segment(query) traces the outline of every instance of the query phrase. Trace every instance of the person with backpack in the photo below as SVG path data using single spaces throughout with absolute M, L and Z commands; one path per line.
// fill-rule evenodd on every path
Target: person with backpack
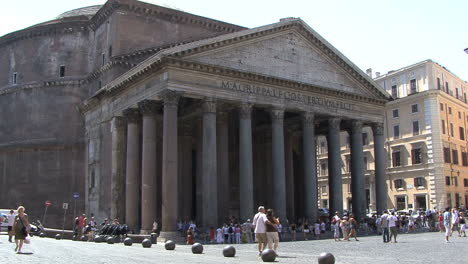
M 234 228 L 232 224 L 233 223 L 231 223 L 228 228 L 228 240 L 230 244 L 234 243 Z

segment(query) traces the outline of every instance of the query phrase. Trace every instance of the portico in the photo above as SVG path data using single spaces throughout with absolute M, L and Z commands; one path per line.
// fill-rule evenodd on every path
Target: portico
M 219 37 L 173 47 L 155 55 L 103 88 L 82 106 L 88 132 L 100 130 L 102 124 L 116 119 L 126 123 L 119 134 L 112 133 L 112 177 L 127 184 L 111 183 L 113 199 L 122 203 L 113 203 L 111 208 L 126 208 L 111 210 L 111 217 L 122 219 L 133 229 L 144 233 L 150 230 L 155 219 L 162 225 L 161 238 L 171 238 L 177 235 L 176 224 L 177 220 L 195 220 L 201 228 L 218 227 L 226 217 L 234 216 L 242 222 L 252 217 L 258 204 L 274 209 L 281 221 L 304 217 L 313 222 L 318 216 L 316 136 L 327 135 L 330 197 L 330 212 L 343 211 L 340 145 L 339 131 L 349 131 L 351 142 L 353 212 L 359 220 L 365 216 L 365 183 L 362 150 L 362 126 L 374 127 L 376 167 L 375 178 L 377 209 L 386 208 L 385 165 L 382 128 L 384 109 L 388 96 L 347 59 L 298 18 L 263 27 L 238 32 Z M 88 138 L 88 149 L 104 141 L 107 133 L 101 133 L 101 137 Z M 101 148 L 100 155 L 105 157 L 105 151 Z

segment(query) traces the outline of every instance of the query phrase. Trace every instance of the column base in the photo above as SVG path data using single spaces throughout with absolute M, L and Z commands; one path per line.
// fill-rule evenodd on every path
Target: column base
M 185 238 L 180 236 L 180 232 L 174 231 L 165 231 L 167 232 L 161 231 L 158 237 L 157 238 L 157 242 L 160 243 L 164 243 L 169 240 L 171 240 L 177 243 L 180 243 L 185 242 Z
M 152 232 L 152 230 L 147 230 L 141 229 L 140 232 L 141 235 L 150 235 Z

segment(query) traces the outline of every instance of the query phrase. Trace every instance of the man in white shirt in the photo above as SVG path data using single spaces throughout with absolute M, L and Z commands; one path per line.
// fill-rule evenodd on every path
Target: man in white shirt
M 393 235 L 394 237 L 394 243 L 397 243 L 396 239 L 397 235 L 398 228 L 397 226 L 398 222 L 398 218 L 395 216 L 395 212 L 394 211 L 390 214 L 392 215 L 388 217 L 388 226 L 390 230 L 390 236 L 389 240 L 390 242 Z
M 378 222 L 380 229 L 381 227 L 383 238 L 383 242 L 386 243 L 390 242 L 388 224 L 388 219 L 389 217 L 388 212 L 386 209 L 383 213 L 383 214 L 376 223 Z
M 265 208 L 261 205 L 258 209 L 258 213 L 254 216 L 252 224 L 253 224 L 255 236 L 258 243 L 259 256 L 260 254 L 261 256 L 261 252 L 265 249 L 267 245 L 267 241 L 265 225 L 266 216 L 265 213 Z
M 10 212 L 8 216 L 8 221 L 7 226 L 8 230 L 9 240 L 7 240 L 11 243 L 13 243 L 12 238 L 14 233 L 13 229 L 13 225 L 16 215 L 14 212 L 14 210 L 10 210 Z

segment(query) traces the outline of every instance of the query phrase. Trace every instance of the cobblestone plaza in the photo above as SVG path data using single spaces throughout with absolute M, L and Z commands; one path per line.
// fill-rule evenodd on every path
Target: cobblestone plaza
M 35 254 L 25 255 L 14 254 L 14 243 L 7 243 L 7 236 L 1 235 L 0 240 L 0 259 L 5 263 L 110 263 L 114 264 L 125 263 L 262 263 L 261 259 L 257 256 L 256 245 L 252 244 L 245 244 L 235 245 L 237 252 L 235 258 L 225 258 L 222 254 L 223 245 L 204 245 L 204 253 L 200 255 L 191 254 L 190 246 L 182 245 L 177 245 L 175 251 L 166 251 L 161 243 L 149 248 L 143 248 L 139 243 L 129 247 L 119 244 L 110 245 L 106 244 L 89 242 L 80 242 L 34 237 L 30 247 Z M 330 239 L 317 241 L 315 240 L 280 243 L 278 263 L 317 263 L 318 254 L 325 251 L 333 253 L 336 259 L 336 263 L 357 263 L 361 264 L 372 263 L 441 263 L 451 259 L 457 259 L 459 263 L 464 263 L 468 256 L 468 238 L 453 236 L 450 243 L 444 243 L 444 234 L 436 233 L 402 234 L 398 236 L 398 243 L 383 244 L 380 236 L 361 237 L 360 241 L 336 242 Z

